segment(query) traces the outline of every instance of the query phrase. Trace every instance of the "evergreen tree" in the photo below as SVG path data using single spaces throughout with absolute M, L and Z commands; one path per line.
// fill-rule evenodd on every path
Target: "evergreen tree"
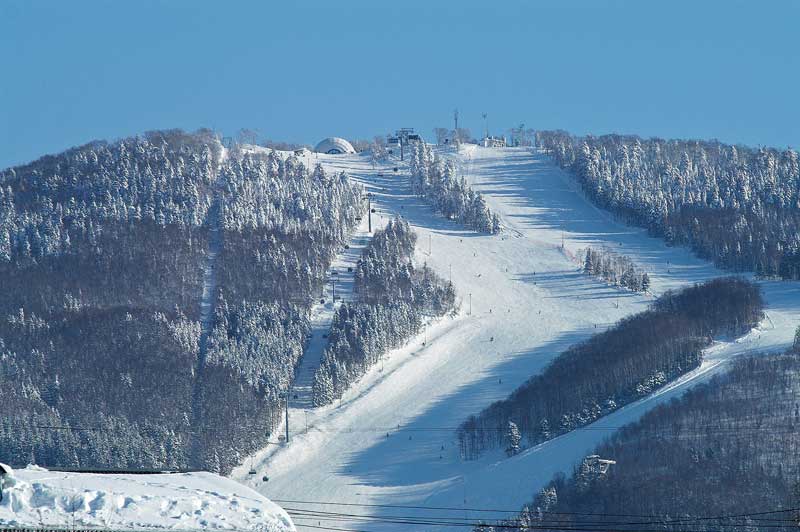
M 509 419 L 506 432 L 506 440 L 508 441 L 508 445 L 506 449 L 506 453 L 509 457 L 518 454 L 520 450 L 521 434 L 516 424 Z

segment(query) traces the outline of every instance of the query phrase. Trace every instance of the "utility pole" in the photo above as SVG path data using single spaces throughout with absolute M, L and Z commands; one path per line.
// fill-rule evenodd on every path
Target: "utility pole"
M 482 116 L 484 118 L 485 126 L 485 138 L 488 138 L 489 136 L 488 123 L 488 117 L 487 113 L 483 113 Z
M 471 315 L 472 313 L 472 295 L 473 294 L 469 293 L 469 310 L 468 315 Z
M 409 135 L 414 133 L 414 128 L 400 128 L 396 133 L 398 140 L 400 144 L 401 154 L 401 161 L 405 160 L 404 159 L 404 146 L 408 144 Z
M 285 412 L 285 427 L 286 443 L 289 444 L 289 395 L 290 391 L 287 387 L 286 395 Z
M 368 232 L 372 234 L 371 213 L 372 215 L 371 202 L 371 193 L 367 193 L 368 209 Z

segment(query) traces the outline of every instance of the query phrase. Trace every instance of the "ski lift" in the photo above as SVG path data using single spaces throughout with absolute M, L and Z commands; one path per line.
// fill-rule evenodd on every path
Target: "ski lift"
M 360 216 L 358 216 L 354 219 L 357 221 L 362 221 L 362 217 Z
M 376 209 L 374 208 L 372 208 L 371 211 L 372 213 L 376 213 Z
M 325 299 L 323 298 L 320 299 L 320 304 L 325 304 Z
M 353 272 L 353 268 L 352 267 L 348 267 L 348 272 Z
M 345 244 L 344 248 L 347 250 L 351 249 L 350 248 L 349 244 Z
M 394 167 L 393 170 L 394 172 L 398 172 L 399 170 L 399 168 L 398 167 Z
M 269 481 L 269 477 L 266 475 L 265 474 L 262 478 L 262 481 L 265 482 Z

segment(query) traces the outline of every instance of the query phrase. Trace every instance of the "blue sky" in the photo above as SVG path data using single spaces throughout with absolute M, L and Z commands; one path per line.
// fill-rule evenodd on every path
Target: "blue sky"
M 329 134 L 361 139 L 402 127 L 414 127 L 430 138 L 432 127 L 451 125 L 453 108 L 460 109 L 462 123 L 477 134 L 482 128 L 481 113 L 488 112 L 490 128 L 497 134 L 520 122 L 535 128 L 563 128 L 575 133 L 633 132 L 645 136 L 711 138 L 754 145 L 800 146 L 799 1 L 507 1 L 282 1 L 72 1 L 0 0 L 0 168 L 98 138 L 118 138 L 151 129 L 212 127 L 230 134 L 245 126 L 270 139 L 312 143 Z

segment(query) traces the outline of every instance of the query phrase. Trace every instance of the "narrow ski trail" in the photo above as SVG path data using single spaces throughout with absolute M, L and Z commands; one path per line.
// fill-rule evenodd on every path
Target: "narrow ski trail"
M 220 183 L 223 164 L 227 156 L 227 150 L 223 148 L 221 152 L 212 193 L 212 203 L 207 213 L 206 222 L 208 229 L 208 246 L 203 269 L 203 286 L 200 303 L 200 319 L 201 331 L 197 359 L 195 365 L 194 382 L 192 392 L 191 417 L 191 424 L 194 429 L 198 428 L 202 420 L 201 396 L 203 383 L 203 375 L 207 355 L 209 338 L 213 332 L 217 291 L 217 259 L 222 249 L 223 241 L 221 222 L 222 212 L 222 193 L 220 189 Z M 192 446 L 192 454 L 191 459 L 196 467 L 202 468 L 204 464 L 196 441 Z M 192 437 L 196 438 L 196 429 Z
M 452 517 L 496 519 L 507 513 L 471 514 L 463 508 L 517 509 L 558 471 L 567 471 L 612 430 L 579 430 L 552 440 L 509 460 L 493 452 L 474 462 L 460 460 L 454 429 L 468 416 L 503 397 L 542 368 L 567 347 L 633 313 L 646 309 L 653 296 L 622 291 L 580 272 L 574 257 L 585 245 L 608 246 L 630 256 L 650 274 L 654 294 L 724 274 L 681 248 L 670 248 L 640 230 L 623 226 L 585 200 L 565 174 L 541 155 L 525 149 L 493 149 L 466 146 L 459 154 L 442 154 L 457 159 L 465 178 L 484 195 L 489 206 L 500 215 L 505 231 L 499 236 L 478 235 L 434 214 L 427 204 L 410 194 L 406 175 L 372 168 L 365 156 L 317 156 L 331 170 L 345 170 L 373 193 L 377 225 L 397 214 L 404 216 L 419 234 L 416 262 L 424 262 L 454 282 L 462 307 L 458 315 L 431 324 L 424 347 L 421 337 L 390 353 L 382 367 L 375 367 L 345 394 L 341 402 L 308 413 L 309 430 L 305 432 L 305 420 L 290 412 L 296 431 L 290 446 L 273 446 L 255 456 L 270 481 L 248 477 L 243 467 L 232 474 L 276 501 L 288 500 L 451 507 L 461 509 Z M 597 422 L 601 429 L 632 421 L 653 406 L 722 370 L 731 358 L 752 349 L 765 350 L 789 344 L 800 313 L 800 283 L 763 282 L 770 323 L 737 342 L 714 344 L 701 368 L 664 389 Z M 381 516 L 393 514 L 388 508 L 303 505 L 307 509 Z M 369 530 L 405 530 L 404 524 L 368 523 Z M 324 526 L 347 528 L 356 522 L 316 519 Z M 405 509 L 402 514 L 425 517 L 426 509 Z
M 292 388 L 289 405 L 293 410 L 302 411 L 313 408 L 313 382 L 315 373 L 321 362 L 322 354 L 327 344 L 327 334 L 330 329 L 334 314 L 343 302 L 352 302 L 354 294 L 354 275 L 357 263 L 370 240 L 371 236 L 368 230 L 368 221 L 365 215 L 348 240 L 347 247 L 342 249 L 331 263 L 329 274 L 322 293 L 311 309 L 311 336 L 304 350 L 303 356 L 296 370 L 296 376 Z

